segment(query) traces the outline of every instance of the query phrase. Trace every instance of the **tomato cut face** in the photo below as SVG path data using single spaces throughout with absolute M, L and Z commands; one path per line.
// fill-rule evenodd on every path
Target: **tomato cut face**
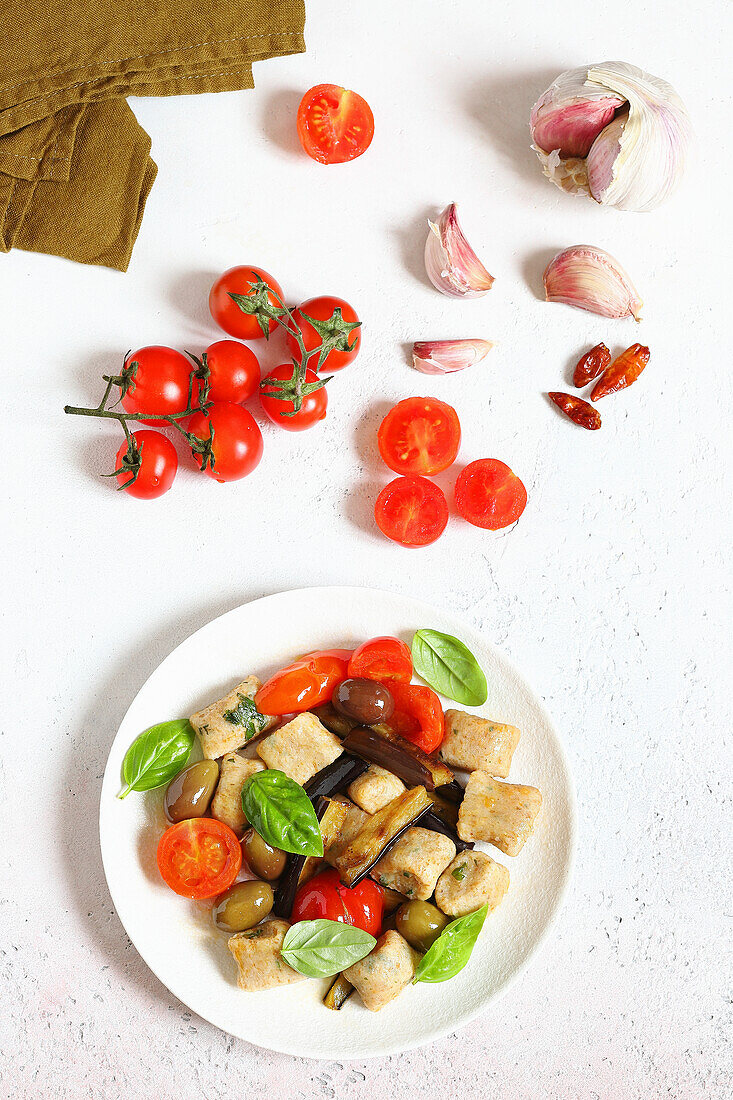
M 498 530 L 509 526 L 518 520 L 524 511 L 527 501 L 527 493 L 524 484 L 505 463 L 495 459 L 482 459 L 470 463 L 460 474 L 455 485 L 455 502 L 458 513 L 471 524 L 485 529 Z
M 442 742 L 445 730 L 444 716 L 440 700 L 436 693 L 428 687 L 406 683 L 392 683 L 389 687 L 395 702 L 395 711 L 387 723 L 391 729 L 420 748 L 427 753 L 435 751 Z
M 160 874 L 167 885 L 179 895 L 193 899 L 203 899 L 212 897 L 228 889 L 238 875 L 242 861 L 242 850 L 238 839 L 233 830 L 223 823 L 212 818 L 201 817 L 179 822 L 166 830 L 160 839 L 157 851 L 157 861 Z
M 350 651 L 315 651 L 276 673 L 260 688 L 255 697 L 255 704 L 261 713 L 276 716 L 307 711 L 330 700 L 338 683 L 347 678 Z
M 389 538 L 406 547 L 425 546 L 435 541 L 443 532 L 448 522 L 448 505 L 444 494 L 438 486 L 423 477 L 397 477 L 380 492 L 375 505 L 375 519 L 380 530 Z
M 332 84 L 321 84 L 310 89 L 304 96 L 298 108 L 297 119 L 298 136 L 305 151 L 312 159 L 324 164 L 342 163 L 353 160 L 365 152 L 371 143 L 374 131 L 374 118 L 368 103 L 357 93 Z
M 458 453 L 461 437 L 460 422 L 454 409 L 446 403 L 434 398 L 411 397 L 400 402 L 386 415 L 379 429 L 378 438 L 379 451 L 386 465 L 395 472 L 403 474 L 432 475 L 447 469 L 454 461 Z
M 382 682 L 401 681 L 409 684 L 412 677 L 413 667 L 410 648 L 402 641 L 393 637 L 379 637 L 364 643 L 354 651 L 348 666 L 348 678 L 367 679 Z

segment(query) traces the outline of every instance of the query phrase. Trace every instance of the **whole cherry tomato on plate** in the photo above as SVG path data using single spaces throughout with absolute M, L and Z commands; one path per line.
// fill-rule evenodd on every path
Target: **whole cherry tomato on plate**
M 307 352 L 312 352 L 320 346 L 323 350 L 308 360 L 310 368 L 317 371 L 324 366 L 330 373 L 340 370 L 355 359 L 359 351 L 361 339 L 359 319 L 354 309 L 343 299 L 329 296 L 323 296 L 310 299 L 300 304 L 293 312 L 293 319 L 301 331 L 304 344 Z M 291 355 L 298 359 L 301 353 L 293 334 L 288 334 L 287 345 Z
M 251 282 L 258 275 L 275 294 L 267 293 L 266 298 L 273 307 L 281 308 L 282 290 L 276 280 L 263 269 L 251 266 L 243 265 L 229 269 L 220 276 L 212 286 L 209 297 L 209 306 L 212 316 L 218 325 L 231 336 L 244 340 L 253 340 L 261 338 L 266 335 L 256 316 L 250 311 L 252 303 L 242 302 L 242 307 L 230 295 L 238 295 L 244 298 L 251 294 Z M 278 323 L 273 318 L 267 324 L 271 333 Z
M 269 715 L 279 715 L 304 712 L 329 701 L 337 684 L 347 678 L 350 651 L 317 651 L 302 658 L 274 674 L 259 690 L 255 697 L 255 704 L 261 713 Z
M 163 834 L 157 847 L 157 862 L 160 873 L 167 885 L 179 895 L 193 899 L 211 898 L 228 889 L 238 875 L 242 861 L 242 850 L 236 834 L 225 824 L 212 818 L 200 817 L 181 821 L 171 826 Z
M 382 682 L 399 681 L 409 683 L 414 673 L 410 648 L 402 641 L 393 637 L 385 636 L 369 640 L 358 647 L 352 654 L 348 667 L 348 678 L 362 678 Z
M 160 433 L 152 430 L 142 430 L 132 434 L 136 449 L 139 455 L 140 463 L 137 475 L 132 481 L 134 471 L 124 463 L 128 450 L 127 442 L 123 443 L 117 452 L 115 468 L 123 471 L 116 476 L 121 488 L 131 496 L 140 499 L 151 499 L 159 497 L 170 489 L 178 468 L 178 456 L 175 448 L 169 439 Z
M 369 879 L 365 879 L 355 887 L 349 888 L 340 883 L 338 870 L 329 869 L 319 873 L 302 885 L 296 893 L 291 916 L 292 923 L 305 920 L 326 919 L 352 925 L 360 928 L 374 936 L 378 936 L 381 930 L 384 906 L 384 895 L 378 884 Z
M 505 463 L 495 459 L 482 459 L 469 463 L 457 478 L 454 491 L 456 508 L 460 515 L 473 525 L 490 530 L 498 530 L 509 526 L 518 520 L 526 507 L 527 493 L 524 484 Z
M 445 731 L 443 710 L 439 698 L 435 692 L 428 687 L 400 682 L 390 682 L 389 689 L 394 699 L 395 711 L 387 723 L 389 727 L 427 753 L 435 751 L 443 740 Z
M 328 397 L 323 384 L 305 395 L 299 410 L 293 414 L 294 404 L 292 400 L 275 396 L 279 391 L 277 387 L 270 384 L 271 379 L 285 383 L 292 378 L 294 369 L 293 364 L 284 364 L 275 368 L 262 383 L 260 389 L 260 399 L 263 410 L 272 422 L 288 431 L 300 431 L 308 429 L 326 416 Z M 322 381 L 314 370 L 307 369 L 305 375 L 305 385 L 309 386 Z
M 205 469 L 206 474 L 221 483 L 238 480 L 250 474 L 260 462 L 263 451 L 262 435 L 259 427 L 250 413 L 237 404 L 221 402 L 213 404 L 206 413 L 199 412 L 192 415 L 187 431 L 205 442 L 213 431 L 213 443 L 211 447 L 213 466 L 207 461 Z
M 378 496 L 375 505 L 375 520 L 382 533 L 392 540 L 406 547 L 418 547 L 427 545 L 437 540 L 447 525 L 449 513 L 445 495 L 437 485 L 423 477 L 412 476 L 397 478 L 384 487 Z
M 312 88 L 303 96 L 297 112 L 297 125 L 298 135 L 305 152 L 313 159 L 324 164 L 343 163 L 354 159 L 364 153 L 371 143 L 374 131 L 374 118 L 368 103 L 357 93 L 332 84 L 322 84 Z
M 131 386 L 120 400 L 127 413 L 141 413 L 150 412 L 154 414 L 169 415 L 183 412 L 187 407 L 189 388 L 189 378 L 193 368 L 183 354 L 171 348 L 156 345 L 144 347 L 126 356 L 124 370 L 134 370 Z M 153 426 L 164 426 L 167 422 L 153 416 L 141 422 Z
M 208 398 L 213 401 L 243 404 L 257 392 L 260 382 L 261 375 L 259 362 L 253 352 L 243 344 L 233 340 L 220 340 L 210 345 L 205 352 L 205 361 L 210 373 L 208 380 L 209 387 Z
M 446 469 L 453 463 L 458 453 L 461 439 L 460 422 L 454 409 L 446 403 L 435 398 L 410 397 L 401 401 L 390 410 L 383 420 L 378 433 L 378 445 L 381 456 L 388 467 L 398 473 L 406 475 L 433 475 Z

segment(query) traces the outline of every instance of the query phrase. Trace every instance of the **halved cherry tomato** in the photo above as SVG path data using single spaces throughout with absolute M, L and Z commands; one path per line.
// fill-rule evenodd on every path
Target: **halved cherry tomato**
M 420 685 L 398 682 L 390 682 L 390 688 L 395 704 L 395 711 L 387 723 L 391 728 L 427 753 L 433 752 L 442 742 L 444 735 L 444 716 L 439 697 L 432 689 Z
M 333 84 L 322 84 L 312 88 L 303 96 L 297 112 L 297 123 L 298 135 L 305 152 L 313 159 L 324 164 L 343 163 L 354 159 L 364 153 L 371 143 L 374 131 L 374 117 L 368 104 L 359 94 Z
M 391 409 L 382 422 L 378 434 L 378 445 L 381 456 L 388 467 L 399 474 L 432 475 L 447 469 L 454 461 L 458 453 L 461 439 L 460 421 L 453 407 L 435 398 L 423 397 L 411 397 L 401 401 Z
M 348 677 L 348 656 L 343 657 L 332 651 L 315 651 L 274 674 L 259 690 L 255 697 L 255 703 L 261 714 L 278 715 L 304 712 L 329 701 L 338 683 Z
M 137 364 L 131 386 L 122 398 L 120 402 L 127 413 L 149 413 L 167 415 L 183 412 L 187 407 L 190 374 L 193 368 L 183 354 L 171 348 L 157 345 L 145 347 L 127 355 L 124 365 L 127 370 L 133 363 Z M 165 426 L 168 422 L 153 416 L 141 422 L 153 426 Z
M 243 344 L 233 340 L 222 340 L 212 343 L 206 350 L 206 362 L 210 372 L 209 381 L 209 400 L 242 404 L 257 392 L 260 382 L 261 375 L 259 362 L 253 352 Z
M 212 450 L 214 462 L 213 470 L 208 462 L 204 473 L 221 483 L 238 480 L 250 474 L 260 462 L 263 452 L 263 442 L 260 428 L 250 413 L 239 405 L 228 402 L 216 402 L 204 413 L 199 411 L 193 415 L 188 426 L 188 432 L 205 442 L 214 432 Z
M 223 823 L 212 818 L 201 817 L 181 821 L 165 830 L 157 847 L 157 862 L 160 873 L 167 885 L 179 895 L 193 899 L 210 898 L 228 889 L 238 875 L 242 861 L 241 845 L 233 830 Z
M 343 299 L 330 296 L 321 296 L 304 301 L 293 312 L 293 319 L 300 329 L 306 351 L 311 352 L 322 346 L 328 350 L 325 360 L 319 365 L 321 356 L 314 354 L 307 362 L 312 370 L 326 369 L 329 373 L 340 370 L 355 359 L 360 347 L 361 337 L 358 317 L 354 309 Z M 298 359 L 301 353 L 293 334 L 288 334 L 287 345 L 291 356 Z
M 410 648 L 402 641 L 393 637 L 385 636 L 366 641 L 354 651 L 348 666 L 348 678 L 364 678 L 381 682 L 399 681 L 409 683 L 414 673 Z
M 406 547 L 425 546 L 435 541 L 442 533 L 447 525 L 449 512 L 445 495 L 438 486 L 422 477 L 398 477 L 382 489 L 375 504 L 375 517 L 377 525 L 386 536 Z
M 460 515 L 470 523 L 483 529 L 497 530 L 510 526 L 521 517 L 527 502 L 527 493 L 524 484 L 505 463 L 495 459 L 482 459 L 469 463 L 457 478 L 454 491 L 456 508 Z
M 131 482 L 132 471 L 124 468 L 124 461 L 129 447 L 125 440 L 117 452 L 115 469 L 123 469 L 123 472 L 117 475 L 117 480 L 121 488 L 131 496 L 140 499 L 151 499 L 159 497 L 169 490 L 173 483 L 178 467 L 178 457 L 174 446 L 168 438 L 156 431 L 146 429 L 132 433 L 140 455 L 140 466 L 136 478 Z
M 296 893 L 291 916 L 292 923 L 304 920 L 325 919 L 341 922 L 358 927 L 375 936 L 379 935 L 383 919 L 384 897 L 381 887 L 371 879 L 365 879 L 355 887 L 349 888 L 341 884 L 338 871 L 333 868 L 319 873 L 302 885 Z
M 253 266 L 242 265 L 229 269 L 220 276 L 213 285 L 209 297 L 209 307 L 213 318 L 220 327 L 230 335 L 242 340 L 254 340 L 266 336 L 256 316 L 243 310 L 232 298 L 231 294 L 246 296 L 250 294 L 252 280 L 258 275 L 282 301 L 282 289 L 275 279 L 264 270 Z M 280 304 L 272 293 L 268 293 L 267 298 L 271 305 L 276 306 Z M 267 324 L 271 333 L 276 326 L 277 322 L 271 318 Z

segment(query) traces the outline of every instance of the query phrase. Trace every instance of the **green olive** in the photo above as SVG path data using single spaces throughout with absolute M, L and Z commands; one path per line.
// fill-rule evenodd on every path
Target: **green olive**
M 180 821 L 205 815 L 207 810 L 219 777 L 219 766 L 215 760 L 202 760 L 186 767 L 173 778 L 167 788 L 164 800 L 164 808 L 167 818 L 172 822 L 176 823 Z
M 252 873 L 265 880 L 270 881 L 277 879 L 282 873 L 285 867 L 287 857 L 286 853 L 269 845 L 254 829 L 250 829 L 245 835 L 242 842 L 243 856 Z
M 426 952 L 435 941 L 449 922 L 449 918 L 436 907 L 428 902 L 420 900 L 413 900 L 403 904 L 398 910 L 396 916 L 396 929 L 417 951 Z
M 254 927 L 270 913 L 274 902 L 274 891 L 268 883 L 257 880 L 251 880 L 237 883 L 217 898 L 212 914 L 214 922 L 220 929 L 229 932 L 240 932 Z

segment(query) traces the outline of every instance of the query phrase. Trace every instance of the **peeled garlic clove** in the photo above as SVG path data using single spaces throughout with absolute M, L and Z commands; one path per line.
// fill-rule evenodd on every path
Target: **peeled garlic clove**
M 428 222 L 430 230 L 425 248 L 425 264 L 428 277 L 437 290 L 451 297 L 466 298 L 480 297 L 490 289 L 494 280 L 478 258 L 466 239 L 458 222 L 455 204 L 450 204 L 441 214 L 437 223 Z
M 578 245 L 564 250 L 557 254 L 546 268 L 543 277 L 547 301 L 563 303 L 611 318 L 633 317 L 639 322 L 643 303 L 623 267 L 608 253 L 592 246 Z
M 563 190 L 588 194 L 601 204 L 639 211 L 652 210 L 672 194 L 681 179 L 692 136 L 691 124 L 686 109 L 674 89 L 666 82 L 624 62 L 609 62 L 561 74 L 534 106 L 530 120 L 534 144 L 546 175 Z
M 430 375 L 437 375 L 457 372 L 483 361 L 493 346 L 492 342 L 481 339 L 452 340 L 417 342 L 413 345 L 413 366 L 420 372 Z

